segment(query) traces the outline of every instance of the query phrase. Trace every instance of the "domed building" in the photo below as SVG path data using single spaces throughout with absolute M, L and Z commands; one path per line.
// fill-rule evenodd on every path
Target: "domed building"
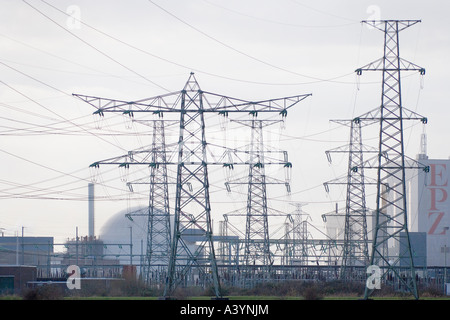
M 136 208 L 122 210 L 110 217 L 100 230 L 99 237 L 104 243 L 104 247 L 103 254 L 106 259 L 109 257 L 119 259 L 120 263 L 125 265 L 130 264 L 140 265 L 145 256 L 147 244 L 148 214 L 148 207 L 134 207 Z M 132 260 L 130 260 L 130 253 L 132 256 Z
M 137 274 L 143 274 L 146 261 L 148 223 L 148 207 L 134 207 L 134 208 L 122 210 L 111 216 L 105 224 L 101 227 L 98 238 L 103 242 L 103 259 L 117 259 L 122 266 L 131 265 L 135 266 Z M 204 231 L 196 229 L 190 229 L 184 231 L 182 235 L 189 251 L 194 252 L 197 250 L 197 242 L 203 242 L 205 235 Z M 167 255 L 163 258 L 152 260 L 153 266 L 160 271 L 167 269 L 163 266 L 168 264 L 169 254 L 169 250 L 167 250 Z M 173 216 L 171 216 L 170 222 L 173 229 Z M 185 260 L 179 260 L 177 263 L 183 264 Z M 181 256 L 186 257 L 186 253 L 181 253 Z M 161 254 L 161 246 L 158 253 Z M 155 246 L 154 252 L 158 250 Z

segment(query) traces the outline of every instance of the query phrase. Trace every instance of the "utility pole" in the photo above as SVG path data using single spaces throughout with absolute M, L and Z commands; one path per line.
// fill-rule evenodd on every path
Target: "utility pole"
M 76 226 L 76 265 L 79 266 L 79 243 L 78 230 L 78 226 Z
M 133 248 L 132 231 L 132 226 L 129 226 L 130 232 L 130 268 L 133 264 Z
M 175 164 L 168 161 L 167 165 L 176 165 L 176 191 L 174 211 L 174 225 L 172 237 L 167 279 L 164 294 L 166 298 L 171 296 L 178 285 L 183 281 L 189 278 L 190 272 L 195 269 L 202 278 L 211 278 L 217 299 L 221 297 L 220 283 L 212 237 L 211 210 L 209 189 L 208 166 L 222 163 L 209 162 L 207 158 L 207 149 L 205 113 L 214 113 L 226 116 L 230 113 L 278 113 L 285 116 L 288 109 L 307 98 L 310 94 L 260 101 L 247 101 L 208 92 L 201 90 L 193 72 L 181 91 L 136 101 L 117 100 L 73 94 L 98 110 L 93 113 L 103 116 L 105 112 L 119 113 L 133 117 L 141 113 L 177 113 L 179 117 L 178 160 Z M 124 165 L 139 164 L 149 164 L 148 160 L 139 162 L 132 159 Z M 195 249 L 189 242 L 192 236 L 197 236 Z
M 22 265 L 25 265 L 24 250 L 25 250 L 24 237 L 24 228 L 22 225 L 22 235 L 21 239 L 22 243 Z
M 397 289 L 409 292 L 417 299 L 419 298 L 417 288 L 416 277 L 407 221 L 407 207 L 405 173 L 406 169 L 403 136 L 403 121 L 405 117 L 401 93 L 401 71 L 419 71 L 423 76 L 425 69 L 401 58 L 399 54 L 399 32 L 416 24 L 421 20 L 382 20 L 380 21 L 363 21 L 363 22 L 384 33 L 384 57 L 356 70 L 357 74 L 361 75 L 363 71 L 382 71 L 382 85 L 381 106 L 379 110 L 379 121 L 380 125 L 379 138 L 379 147 L 377 172 L 376 219 L 370 261 L 370 265 L 375 265 L 381 268 L 381 279 L 387 281 L 396 281 L 399 285 Z M 382 248 L 389 244 L 396 246 L 400 252 L 394 255 L 390 249 L 386 254 Z M 364 298 L 367 299 L 374 289 L 366 287 Z M 383 191 L 384 186 L 388 186 L 387 192 Z

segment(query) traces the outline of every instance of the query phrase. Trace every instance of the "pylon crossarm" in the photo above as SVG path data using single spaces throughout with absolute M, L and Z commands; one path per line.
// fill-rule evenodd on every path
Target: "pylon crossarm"
M 349 182 L 348 179 L 348 175 L 345 175 L 332 180 L 326 181 L 328 182 L 323 183 L 327 191 L 328 193 L 328 189 L 325 185 L 347 185 L 349 184 L 354 186 L 359 185 L 376 185 L 377 183 L 376 179 L 369 177 L 364 177 L 364 181 L 358 182 L 353 182 L 355 181 Z
M 361 168 L 373 169 L 377 169 L 381 168 L 385 171 L 393 170 L 402 168 L 407 169 L 421 169 L 425 171 L 429 170 L 429 166 L 422 163 L 405 155 L 404 154 L 405 165 L 399 166 L 401 165 L 395 165 L 392 160 L 387 153 L 384 153 L 382 157 L 385 161 L 385 165 L 380 166 L 379 159 L 378 155 L 367 160 L 365 160 Z M 390 166 L 386 164 L 392 163 L 393 164 Z
M 256 101 L 251 101 L 233 98 L 232 97 L 224 96 L 208 92 L 203 92 L 203 96 L 205 99 L 209 108 L 205 108 L 205 112 L 221 112 L 225 111 L 230 112 L 282 112 L 294 106 L 313 94 L 305 94 L 273 99 Z
M 425 69 L 405 59 L 400 58 L 399 61 L 400 62 L 398 67 L 392 66 L 392 68 L 386 67 L 384 64 L 385 60 L 384 58 L 380 58 L 366 65 L 355 70 L 356 71 L 357 75 L 361 75 L 363 70 L 364 71 L 419 71 L 423 76 L 425 73 Z
M 228 164 L 235 164 L 239 163 L 244 164 L 250 164 L 250 162 L 243 159 L 240 155 L 248 155 L 252 153 L 251 151 L 247 150 L 242 150 L 226 148 L 222 155 L 218 159 L 217 165 L 221 163 Z M 287 157 L 287 151 L 271 150 L 263 150 L 264 156 L 268 160 L 263 163 L 266 164 L 276 164 L 285 165 L 289 163 Z M 274 157 L 278 155 L 280 157 Z
M 119 113 L 162 112 L 198 112 L 198 107 L 191 107 L 187 104 L 182 111 L 181 104 L 181 94 L 190 94 L 193 92 L 179 91 L 170 94 L 134 101 L 128 101 L 76 94 L 72 95 L 91 105 L 97 109 L 94 113 L 102 115 L 106 112 Z M 203 103 L 203 107 L 202 112 L 236 112 L 240 113 L 257 112 L 276 112 L 281 113 L 289 109 L 308 97 L 312 94 L 305 94 L 288 97 L 257 101 L 251 101 L 233 98 L 199 90 L 189 97 L 189 102 L 194 106 L 197 98 L 196 95 L 202 95 Z
M 421 23 L 421 20 L 364 20 L 360 22 L 367 24 L 372 27 L 384 32 L 386 31 L 386 29 L 385 25 L 388 24 L 396 24 L 399 32 L 417 23 Z
M 328 156 L 328 154 L 333 153 L 347 153 L 352 152 L 349 145 L 346 145 L 338 147 L 325 151 L 330 163 L 331 156 Z M 362 145 L 361 148 L 361 152 L 368 153 L 377 153 L 378 151 L 378 149 L 372 146 L 364 145 Z
M 74 96 L 89 104 L 97 109 L 95 113 L 114 112 L 118 113 L 131 112 L 179 112 L 179 103 L 182 90 L 168 94 L 134 101 L 128 101 L 116 99 L 78 94 L 71 94 Z M 172 97 L 172 101 L 168 99 Z
M 362 127 L 374 124 L 378 119 L 374 117 L 370 118 L 369 117 L 365 118 L 363 116 L 359 116 L 352 119 L 334 119 L 329 121 L 331 122 L 351 127 L 353 126 L 353 123 L 358 123 L 358 125 L 361 121 L 362 120 L 367 120 L 362 123 L 361 122 L 361 127 Z M 377 110 L 372 111 L 375 112 L 379 110 Z

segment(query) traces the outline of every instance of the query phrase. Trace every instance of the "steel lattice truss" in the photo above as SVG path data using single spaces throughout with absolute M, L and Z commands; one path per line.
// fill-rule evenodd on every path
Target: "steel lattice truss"
M 147 211 L 140 210 L 136 212 L 127 213 L 127 217 L 132 221 L 134 216 L 143 216 L 147 217 L 147 239 L 145 259 L 143 275 L 147 284 L 152 285 L 152 284 L 159 285 L 166 280 L 161 277 L 167 270 L 169 259 L 171 236 L 169 195 L 168 187 L 170 183 L 168 179 L 167 168 L 168 159 L 167 155 L 168 151 L 165 140 L 165 125 L 171 121 L 159 120 L 135 121 L 152 127 L 152 145 L 139 150 L 131 151 L 125 155 L 92 163 L 91 168 L 98 169 L 102 164 L 118 165 L 122 172 L 122 180 L 125 182 L 132 193 L 134 190 L 133 185 L 145 184 L 149 186 L 149 205 Z M 150 176 L 132 181 L 128 181 L 127 177 L 130 164 L 145 163 L 150 169 Z
M 405 117 L 401 95 L 401 71 L 418 71 L 422 74 L 426 73 L 424 69 L 399 57 L 399 32 L 419 22 L 419 20 L 385 20 L 381 21 L 362 21 L 384 33 L 384 57 L 356 70 L 359 75 L 364 71 L 382 71 L 382 91 L 381 106 L 379 111 L 380 129 L 377 172 L 376 223 L 370 259 L 370 264 L 381 267 L 383 280 L 395 279 L 399 284 L 397 289 L 409 292 L 418 298 L 415 272 L 407 222 L 406 202 L 405 163 L 403 136 L 403 121 Z M 385 250 L 393 245 L 400 251 L 394 254 L 392 250 Z M 366 287 L 365 299 L 374 291 Z
M 263 148 L 263 125 L 261 121 L 253 120 L 251 124 L 251 143 L 247 202 L 246 228 L 244 254 L 244 261 L 246 265 L 252 265 L 261 264 L 265 266 L 269 266 L 273 263 L 270 251 L 267 203 L 267 195 L 265 179 L 264 153 Z M 262 242 L 258 243 L 253 242 L 256 239 L 262 239 Z
M 287 110 L 311 95 L 307 94 L 268 100 L 256 101 L 248 101 L 207 92 L 201 90 L 192 72 L 182 91 L 180 91 L 136 101 L 127 101 L 74 94 L 74 95 L 97 109 L 94 113 L 103 116 L 106 112 L 119 113 L 132 118 L 141 113 L 152 113 L 156 114 L 171 113 L 177 113 L 181 116 L 179 122 L 180 132 L 177 145 L 178 151 L 178 158 L 176 162 L 159 159 L 160 163 L 151 160 L 146 150 L 142 150 L 130 153 L 126 156 L 110 159 L 108 163 L 117 163 L 124 168 L 132 164 L 143 165 L 173 164 L 177 166 L 175 203 L 174 208 L 174 224 L 166 283 L 164 295 L 168 296 L 172 295 L 177 286 L 188 278 L 193 269 L 197 270 L 200 278 L 212 278 L 216 296 L 221 298 L 221 291 L 212 237 L 211 212 L 208 173 L 208 165 L 215 164 L 225 165 L 225 163 L 212 163 L 207 160 L 207 143 L 205 131 L 205 125 L 204 113 L 215 113 L 226 116 L 230 113 L 249 113 L 255 115 L 259 113 L 277 113 L 286 117 Z M 140 155 L 142 160 L 135 160 Z M 99 166 L 99 162 L 92 165 Z M 196 243 L 192 246 L 192 241 Z
M 346 191 L 345 222 L 344 240 L 340 278 L 348 278 L 351 273 L 351 267 L 358 266 L 364 266 L 368 264 L 369 257 L 368 244 L 367 216 L 366 197 L 365 191 L 366 179 L 364 175 L 364 153 L 373 153 L 378 152 L 373 148 L 363 145 L 362 138 L 362 120 L 358 117 L 351 120 L 331 120 L 334 122 L 342 124 L 350 127 L 350 140 L 348 145 L 330 150 L 326 152 L 329 161 L 331 164 L 331 158 L 330 153 L 348 153 L 348 160 L 347 177 L 344 179 L 338 179 L 325 183 L 326 189 L 328 184 L 346 184 Z M 365 126 L 370 122 L 364 122 Z
M 306 205 L 306 203 L 294 203 L 290 205 L 296 206 L 296 210 L 292 213 L 287 216 L 292 225 L 291 231 L 293 240 L 302 243 L 298 246 L 291 246 L 289 247 L 291 257 L 290 258 L 291 264 L 307 265 L 308 261 L 309 252 L 308 247 L 306 244 L 310 236 L 308 232 L 308 223 L 307 219 L 311 217 L 303 212 L 302 207 Z M 306 215 L 306 218 L 302 217 Z
M 231 192 L 231 185 L 247 185 L 247 206 L 244 213 L 238 212 L 230 215 L 241 216 L 245 216 L 245 226 L 242 261 L 240 267 L 241 275 L 251 281 L 253 277 L 252 273 L 258 268 L 259 271 L 263 270 L 264 276 L 267 280 L 270 276 L 270 269 L 274 262 L 274 253 L 271 249 L 271 244 L 269 232 L 269 223 L 268 218 L 270 214 L 267 199 L 267 185 L 272 184 L 282 184 L 286 186 L 288 193 L 291 189 L 288 181 L 274 178 L 266 175 L 265 169 L 268 164 L 272 165 L 276 164 L 284 166 L 288 171 L 292 165 L 288 160 L 286 151 L 273 151 L 265 150 L 263 141 L 264 137 L 263 129 L 268 126 L 281 122 L 281 120 L 258 120 L 254 117 L 250 120 L 240 120 L 232 121 L 249 128 L 251 137 L 249 150 L 245 152 L 248 157 L 243 163 L 248 164 L 248 176 L 225 182 L 228 191 Z M 227 154 L 229 161 L 233 162 L 239 151 Z M 252 266 L 253 268 L 245 268 L 245 266 Z M 280 160 L 275 156 L 281 156 Z
M 144 273 L 148 283 L 151 281 L 151 274 L 153 270 L 156 275 L 160 274 L 161 268 L 154 267 L 160 265 L 164 267 L 168 265 L 169 259 L 171 235 L 170 220 L 170 209 L 169 200 L 168 181 L 166 159 L 165 133 L 164 120 L 156 120 L 151 123 L 153 127 L 152 158 L 153 165 L 150 166 L 150 179 L 149 183 L 150 187 L 149 215 L 148 219 L 147 248 Z M 163 279 L 154 279 L 158 284 Z

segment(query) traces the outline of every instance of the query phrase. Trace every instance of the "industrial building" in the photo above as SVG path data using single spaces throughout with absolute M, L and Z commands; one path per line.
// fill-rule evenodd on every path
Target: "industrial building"
M 9 236 L 2 236 L 0 239 L 0 265 L 22 265 L 39 266 L 39 273 L 43 276 L 49 273 L 46 271 L 50 270 L 50 266 L 54 257 L 54 237 L 48 237 Z
M 426 153 L 426 148 L 422 148 L 422 153 L 417 155 L 417 161 L 429 167 L 429 171 L 420 170 L 412 173 L 407 185 L 409 200 L 409 214 L 408 218 L 409 222 L 409 230 L 412 232 L 417 232 L 426 234 L 426 263 L 428 267 L 446 267 L 450 261 L 446 261 L 450 252 L 450 235 L 449 231 L 450 225 L 450 159 L 430 159 Z M 422 143 L 426 145 L 425 136 Z

